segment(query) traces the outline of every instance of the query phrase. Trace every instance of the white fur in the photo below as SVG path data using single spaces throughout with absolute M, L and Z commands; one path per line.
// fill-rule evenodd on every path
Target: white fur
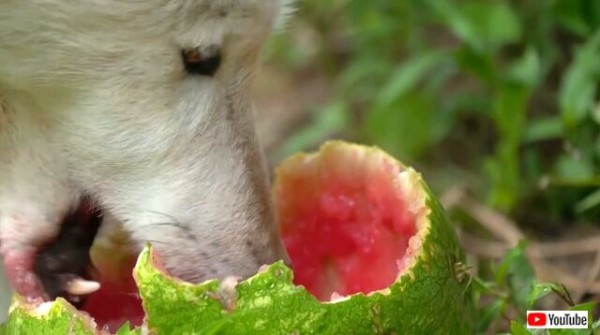
M 272 261 L 284 255 L 275 237 L 267 181 L 262 155 L 256 140 L 248 86 L 255 69 L 259 50 L 272 30 L 289 11 L 285 0 L 0 0 L 0 240 L 2 252 L 39 244 L 55 235 L 61 218 L 84 192 L 91 194 L 141 245 L 152 240 L 165 258 L 166 266 L 178 275 L 192 281 L 204 280 L 207 276 L 246 275 L 257 270 L 259 263 Z M 212 44 L 221 46 L 223 62 L 215 77 L 192 76 L 183 71 L 180 49 L 208 46 Z

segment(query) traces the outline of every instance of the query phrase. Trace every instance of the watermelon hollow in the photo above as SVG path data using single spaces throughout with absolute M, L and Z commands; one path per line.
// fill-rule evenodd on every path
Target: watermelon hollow
M 117 226 L 111 226 L 106 229 L 101 230 L 90 251 L 91 258 L 100 275 L 100 282 L 101 286 L 99 290 L 89 295 L 81 311 L 89 315 L 100 328 L 113 332 L 120 328 L 125 322 L 129 322 L 132 326 L 141 326 L 145 315 L 138 289 L 133 274 L 138 255 L 134 248 L 130 248 L 133 244 L 126 233 Z
M 124 323 L 128 322 L 133 326 L 141 326 L 145 315 L 142 304 L 135 281 L 130 271 L 119 273 L 119 277 L 105 279 L 101 281 L 101 288 L 89 296 L 81 310 L 90 316 L 100 328 L 113 332 L 120 328 Z M 135 258 L 128 264 L 127 268 L 132 270 L 135 264 Z
M 296 284 L 302 285 L 321 301 L 335 300 L 348 295 L 385 290 L 408 269 L 420 247 L 422 235 L 426 233 L 428 208 L 426 204 L 426 194 L 418 182 L 418 173 L 396 161 L 379 149 L 328 141 L 317 153 L 296 155 L 288 159 L 278 168 L 274 196 L 282 238 L 291 260 Z

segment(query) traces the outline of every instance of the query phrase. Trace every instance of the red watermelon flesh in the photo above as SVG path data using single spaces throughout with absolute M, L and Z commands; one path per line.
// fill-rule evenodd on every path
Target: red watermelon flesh
M 135 257 L 132 262 L 120 269 L 117 276 L 113 278 L 104 278 L 101 282 L 101 288 L 89 296 L 82 310 L 88 313 L 101 328 L 106 327 L 112 332 L 116 332 L 121 326 L 127 322 L 132 326 L 138 326 L 142 325 L 145 313 L 144 313 L 136 284 L 133 278 L 132 272 L 135 264 Z
M 387 288 L 394 282 L 405 266 L 410 239 L 416 232 L 416 214 L 409 212 L 399 180 L 400 167 L 392 162 L 379 159 L 362 150 L 337 150 L 330 146 L 331 150 L 321 152 L 319 156 L 299 156 L 278 173 L 279 184 L 274 188 L 282 237 L 294 269 L 295 283 L 304 286 L 321 301 L 329 301 L 334 293 L 343 296 L 359 293 L 366 293 Z
M 125 322 L 129 322 L 131 326 L 141 326 L 145 315 L 137 286 L 133 276 L 133 269 L 137 260 L 137 253 L 128 247 L 131 243 L 123 231 L 114 231 L 98 237 L 91 251 L 92 260 L 99 273 L 101 288 L 89 296 L 82 310 L 88 313 L 93 318 L 100 328 L 106 327 L 111 332 L 116 332 Z

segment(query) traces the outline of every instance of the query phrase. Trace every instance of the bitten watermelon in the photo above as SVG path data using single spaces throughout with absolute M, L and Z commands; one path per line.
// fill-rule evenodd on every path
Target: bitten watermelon
M 143 327 L 161 334 L 472 334 L 473 323 L 471 298 L 468 282 L 458 268 L 464 260 L 455 233 L 447 221 L 440 205 L 418 173 L 395 160 L 380 149 L 337 141 L 325 143 L 317 153 L 295 155 L 283 162 L 277 170 L 274 195 L 282 237 L 290 256 L 294 272 L 280 262 L 265 267 L 254 276 L 241 282 L 213 280 L 197 285 L 182 282 L 161 271 L 159 256 L 149 246 L 140 254 L 134 270 L 134 275 L 142 300 L 146 320 Z M 64 334 L 69 328 L 76 334 L 95 334 L 92 321 L 82 313 L 77 313 L 62 299 L 38 307 L 22 303 L 17 296 L 8 324 L 3 327 L 10 334 Z M 138 333 L 140 328 L 133 330 L 123 327 L 118 334 Z M 105 316 L 95 313 L 97 321 Z

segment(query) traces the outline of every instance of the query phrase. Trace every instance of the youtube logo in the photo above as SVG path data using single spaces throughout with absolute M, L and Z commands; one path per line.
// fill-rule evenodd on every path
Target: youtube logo
M 538 311 L 527 311 L 527 329 L 589 329 L 590 325 L 589 311 Z
M 541 312 L 532 312 L 527 315 L 527 324 L 528 326 L 539 327 L 545 326 L 547 322 L 547 317 L 545 313 Z

